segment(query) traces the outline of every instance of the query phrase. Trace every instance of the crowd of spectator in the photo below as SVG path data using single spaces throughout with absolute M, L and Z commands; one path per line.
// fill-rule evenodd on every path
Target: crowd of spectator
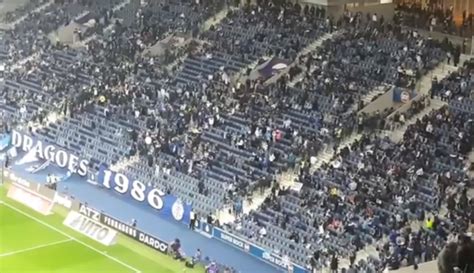
M 431 98 L 437 97 L 445 101 L 458 100 L 466 97 L 470 97 L 472 90 L 472 77 L 474 74 L 474 68 L 472 62 L 467 62 L 456 71 L 452 73 L 447 77 L 439 80 L 435 77 L 432 82 L 431 93 Z
M 13 22 L 26 15 L 37 8 L 47 3 L 49 1 L 43 0 L 33 0 L 31 1 L 26 1 L 25 5 L 19 7 L 14 10 L 6 12 L 0 19 L 3 23 L 9 23 Z
M 102 163 L 113 165 L 124 159 L 138 159 L 124 171 L 150 185 L 154 185 L 193 203 L 196 213 L 204 216 L 247 197 L 257 189 L 272 188 L 272 193 L 258 210 L 238 219 L 232 230 L 297 263 L 319 268 L 326 264 L 337 267 L 339 256 L 354 257 L 356 251 L 387 236 L 391 239 L 380 246 L 380 256 L 350 265 L 355 272 L 376 272 L 388 264 L 395 269 L 406 259 L 409 264 L 434 258 L 452 231 L 462 232 L 467 216 L 455 208 L 461 204 L 465 207 L 465 191 L 468 184 L 463 165 L 466 155 L 471 149 L 473 135 L 472 112 L 454 107 L 441 109 L 409 126 L 402 142 L 398 143 L 369 134 L 347 147 L 339 147 L 344 138 L 352 134 L 383 129 L 390 110 L 368 116 L 356 114 L 361 98 L 375 87 L 389 85 L 412 88 L 415 81 L 446 57 L 442 44 L 422 37 L 415 30 L 406 30 L 377 16 L 346 13 L 336 24 L 319 9 L 275 1 L 258 1 L 257 5 L 229 9 L 224 19 L 206 30 L 203 23 L 223 8 L 214 1 L 149 1 L 143 6 L 132 0 L 127 6 L 114 10 L 119 1 L 108 1 L 109 5 L 98 8 L 92 2 L 74 1 L 57 2 L 40 13 L 34 13 L 4 36 L 9 67 L 0 90 L 2 117 L 9 128 L 23 125 L 38 137 L 60 144 L 89 158 L 96 171 Z M 101 23 L 101 29 L 85 35 L 92 38 L 83 49 L 73 49 L 51 42 L 47 35 L 87 11 Z M 234 81 L 234 77 L 242 73 L 249 75 L 249 65 L 268 56 L 297 62 L 297 70 L 271 84 L 261 79 Z M 451 101 L 470 97 L 472 70 L 465 68 L 434 85 L 432 94 Z M 143 54 L 145 49 L 170 36 L 180 36 L 193 40 L 180 55 L 183 59 L 170 69 L 159 58 Z M 289 169 L 296 169 L 302 188 L 299 192 L 278 187 L 276 176 Z M 298 52 L 325 34 L 337 29 L 338 33 L 327 41 L 315 52 L 298 57 Z M 319 152 L 332 148 L 339 152 L 332 164 L 324 164 L 318 172 L 313 169 Z M 429 103 L 427 99 L 415 103 L 399 122 L 420 112 Z M 407 228 L 412 219 L 429 220 L 429 226 L 419 231 Z M 452 205 L 447 219 L 435 218 L 445 200 Z M 62 117 L 56 121 L 49 117 L 52 112 Z M 302 74 L 302 80 L 292 84 L 297 74 Z M 13 64 L 32 56 L 19 67 Z M 41 124 L 41 128 L 33 130 L 33 123 Z M 105 12 L 93 12 L 94 7 Z M 110 32 L 102 31 L 110 25 Z
M 3 48 L 5 58 L 4 62 L 11 65 L 23 59 L 50 51 L 56 41 L 49 36 L 62 27 L 71 24 L 77 16 L 87 13 L 90 18 L 99 18 L 99 12 L 107 13 L 106 11 L 119 2 L 119 0 L 112 0 L 103 2 L 75 1 L 56 1 L 40 11 L 29 11 L 26 17 L 22 20 L 20 24 L 16 24 L 12 29 L 5 30 L 2 36 Z
M 425 6 L 421 3 L 401 3 L 397 5 L 396 12 L 394 19 L 395 23 L 410 27 L 424 29 L 431 31 L 437 31 L 449 34 L 458 35 L 464 37 L 471 37 L 473 32 L 473 14 L 469 14 L 466 10 L 463 11 L 462 16 L 462 21 L 456 24 L 453 12 L 453 6 L 447 7 L 435 1 Z
M 413 117 L 417 115 L 427 107 L 429 107 L 431 103 L 430 99 L 426 96 L 423 96 L 416 100 L 410 102 L 409 108 L 402 112 L 401 111 L 397 111 L 394 115 L 390 117 L 387 124 L 387 128 L 390 129 L 398 128 L 402 126 L 409 120 Z
M 451 102 L 450 108 L 445 107 L 427 116 L 408 127 L 402 142 L 396 146 L 388 140 L 382 139 L 367 141 L 364 145 L 343 149 L 333 166 L 323 166 L 322 174 L 307 175 L 307 181 L 322 181 L 315 187 L 312 183 L 307 192 L 303 190 L 296 201 L 287 197 L 289 191 L 283 190 L 267 199 L 261 209 L 252 216 L 249 221 L 257 224 L 239 223 L 237 230 L 244 230 L 243 234 L 262 243 L 270 243 L 267 247 L 278 247 L 277 243 L 263 239 L 261 234 L 286 234 L 280 230 L 272 228 L 271 232 L 267 231 L 268 224 L 280 226 L 285 230 L 288 222 L 302 229 L 301 233 L 295 232 L 287 233 L 290 245 L 297 249 L 296 244 L 301 243 L 309 249 L 316 248 L 315 256 L 320 257 L 319 242 L 325 235 L 325 230 L 333 233 L 331 223 L 336 223 L 340 233 L 353 232 L 353 227 L 360 227 L 352 213 L 342 210 L 335 216 L 336 208 L 343 208 L 349 197 L 349 202 L 358 196 L 360 200 L 368 200 L 358 195 L 364 193 L 374 194 L 372 202 L 385 209 L 390 208 L 390 204 L 406 206 L 415 219 L 426 220 L 426 211 L 437 215 L 442 203 L 450 207 L 447 217 L 450 223 L 441 221 L 436 217 L 428 219 L 426 229 L 436 231 L 437 236 L 425 231 L 405 237 L 406 242 L 390 247 L 390 241 L 385 244 L 382 260 L 386 260 L 391 268 L 398 268 L 405 258 L 409 264 L 415 263 L 409 238 L 416 238 L 413 243 L 417 244 L 417 259 L 423 257 L 423 262 L 434 259 L 445 244 L 449 233 L 466 231 L 472 218 L 472 200 L 468 201 L 465 190 L 473 185 L 466 175 L 470 167 L 466 163 L 466 156 L 472 149 L 473 128 L 472 119 L 472 65 L 469 61 L 463 67 L 439 82 L 435 79 L 432 94 Z M 396 121 L 402 124 L 408 119 L 429 105 L 429 99 L 425 97 L 412 103 L 409 111 L 395 117 Z M 404 230 L 410 218 L 389 209 L 388 214 L 393 214 L 393 224 L 385 232 L 411 233 Z M 324 252 L 327 260 L 331 260 L 331 254 L 338 248 L 347 257 L 351 250 L 347 250 L 347 243 L 352 242 L 357 250 L 361 248 L 360 239 L 350 236 L 340 246 L 334 245 Z M 320 236 L 314 237 L 320 223 L 311 222 L 316 211 L 308 210 L 308 200 L 316 200 L 315 208 L 329 208 L 320 212 L 325 226 L 319 232 Z M 423 201 L 436 205 L 430 208 L 424 208 L 415 200 L 427 198 L 429 194 L 424 187 L 433 187 L 430 181 L 437 181 L 437 190 L 431 193 L 433 198 Z M 377 240 L 383 234 L 383 230 L 368 232 Z M 363 159 L 370 155 L 377 164 L 370 166 Z M 376 170 L 384 160 L 387 156 L 387 164 L 378 175 Z M 399 179 L 405 176 L 411 177 L 412 182 L 404 185 Z M 374 219 L 372 214 L 364 224 L 372 226 Z M 426 185 L 420 186 L 420 178 L 429 178 Z M 333 197 L 339 190 L 343 192 L 341 200 Z M 379 229 L 386 220 L 375 219 Z M 344 163 L 352 167 L 353 174 L 345 168 Z M 367 179 L 373 180 L 373 184 L 359 182 Z M 288 204 L 288 200 L 297 205 L 294 209 Z M 377 152 L 376 146 L 385 147 Z M 389 198 L 383 202 L 381 195 Z M 397 151 L 401 154 L 393 154 L 389 151 Z M 338 240 L 331 238 L 327 240 L 333 242 Z M 308 196 L 316 187 L 317 191 Z M 432 162 L 430 158 L 436 158 L 436 162 Z M 398 189 L 390 187 L 398 184 Z M 319 244 L 310 244 L 313 240 Z M 440 170 L 448 170 L 445 174 Z M 390 190 L 387 196 L 387 186 Z M 449 201 L 444 197 L 449 195 Z M 459 200 L 458 206 L 454 200 Z M 305 251 L 310 256 L 311 251 Z M 422 209 L 417 212 L 414 208 Z M 326 195 L 328 199 L 321 199 Z M 309 260 L 314 262 L 314 257 Z
M 416 80 L 438 64 L 445 54 L 439 42 L 424 38 L 415 31 L 406 30 L 392 24 L 384 22 L 383 18 L 370 18 L 366 20 L 360 13 L 346 13 L 338 23 L 351 31 L 346 31 L 332 39 L 324 42 L 319 51 L 302 56 L 298 60 L 299 72 L 304 74 L 302 78 L 295 83 L 295 87 L 314 89 L 328 86 L 322 92 L 337 98 L 333 113 L 345 113 L 355 103 L 360 103 L 362 97 L 377 87 L 392 84 L 397 86 L 413 88 Z M 289 75 L 290 81 L 296 76 L 297 72 Z
M 305 166 L 301 167 L 298 181 L 303 184 L 303 189 L 298 193 L 292 191 L 274 189 L 271 196 L 267 198 L 260 209 L 243 218 L 236 231 L 282 255 L 286 255 L 301 262 L 307 257 L 317 256 L 319 261 L 327 260 L 335 252 L 346 257 L 353 251 L 362 249 L 366 243 L 372 243 L 387 235 L 391 239 L 380 248 L 381 262 L 387 261 L 391 268 L 398 268 L 405 258 L 412 265 L 414 256 L 427 261 L 434 259 L 444 245 L 448 235 L 453 232 L 462 233 L 466 231 L 472 216 L 473 201 L 468 201 L 466 194 L 470 182 L 466 175 L 465 162 L 467 153 L 472 149 L 473 126 L 472 121 L 472 113 L 459 111 L 445 107 L 426 116 L 408 128 L 401 143 L 396 144 L 387 139 L 366 137 L 343 149 L 332 164 L 323 166 L 321 170 L 313 173 Z M 409 228 L 412 219 L 426 222 L 425 230 L 416 231 Z M 449 204 L 449 213 L 444 221 L 437 218 L 441 204 Z M 319 265 L 313 262 L 312 266 Z

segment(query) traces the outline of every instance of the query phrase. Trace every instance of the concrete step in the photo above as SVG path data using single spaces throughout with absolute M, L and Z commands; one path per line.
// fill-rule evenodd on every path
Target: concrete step
M 140 157 L 137 155 L 136 155 L 129 158 L 123 158 L 115 164 L 111 165 L 110 168 L 112 171 L 119 172 L 126 169 L 127 167 L 139 162 L 140 161 Z
M 241 69 L 239 72 L 232 76 L 232 81 L 235 85 L 238 81 L 243 82 L 245 82 L 247 78 L 253 79 L 252 78 L 253 75 L 254 77 L 254 73 L 259 73 L 254 71 L 258 71 L 258 63 L 260 59 L 258 59 L 256 60 L 247 66 Z M 247 77 L 246 73 L 249 68 L 253 71 L 250 76 L 251 77 Z M 266 58 L 270 59 L 272 57 L 266 56 L 262 56 L 263 59 L 267 59 Z M 263 64 L 259 65 L 262 67 L 263 67 L 265 63 Z
M 37 131 L 46 127 L 50 125 L 48 124 L 60 122 L 58 123 L 60 123 L 64 120 L 65 116 L 63 113 L 64 112 L 49 112 L 43 122 L 44 123 L 35 122 L 31 122 L 33 121 L 28 122 L 28 127 L 31 127 L 33 131 L 33 132 L 37 132 Z
M 350 145 L 361 138 L 363 134 L 359 134 L 355 133 L 350 136 L 344 139 L 339 145 L 336 152 L 335 150 L 334 150 L 332 145 L 327 147 L 325 150 L 320 152 L 317 156 L 317 163 L 310 167 L 312 171 L 316 171 L 317 169 L 321 167 L 322 164 L 332 162 L 334 157 L 340 150 L 348 145 Z
M 373 98 L 385 93 L 386 92 L 387 92 L 386 86 L 378 86 L 376 87 L 360 99 L 364 102 L 364 105 L 369 104 L 371 101 L 372 103 Z
M 331 33 L 327 33 L 312 43 L 302 50 L 298 56 L 298 57 L 301 56 L 306 55 L 310 53 L 315 53 L 320 46 L 321 46 L 323 42 L 342 33 L 341 31 L 336 31 Z M 299 74 L 290 82 L 287 84 L 291 87 L 294 87 L 296 83 L 301 82 L 299 81 L 303 80 L 304 76 L 306 73 L 306 71 L 303 71 L 303 72 Z M 310 73 L 311 73 L 317 68 L 313 67 L 310 69 Z
M 40 55 L 39 53 L 35 53 L 25 58 L 20 60 L 13 64 L 11 66 L 12 69 L 15 70 L 22 68 L 27 62 L 35 62 L 39 59 Z
M 375 97 L 383 94 L 388 91 L 388 86 L 386 85 L 381 85 L 375 87 L 370 91 L 366 94 L 361 97 L 360 100 L 362 100 L 364 103 L 364 107 L 370 104 L 374 98 Z M 354 103 L 347 111 L 346 113 L 352 113 L 356 111 L 358 107 L 358 103 Z
M 405 124 L 402 126 L 398 128 L 393 131 L 386 131 L 385 134 L 387 136 L 394 142 L 398 142 L 402 139 L 405 132 L 409 125 L 411 125 L 415 123 L 417 119 L 421 118 L 426 115 L 430 113 L 431 111 L 439 109 L 445 105 L 447 105 L 447 102 L 439 100 L 440 99 L 430 99 L 430 106 L 429 106 L 424 109 L 419 113 L 408 120 L 406 120 Z
M 50 0 L 27 14 L 26 14 L 14 21 L 10 23 L 0 23 L 0 29 L 9 30 L 14 28 L 19 24 L 20 24 L 33 13 L 38 13 L 51 6 L 54 2 L 53 0 Z
M 327 33 L 325 34 L 321 37 L 310 44 L 302 50 L 300 55 L 306 54 L 311 52 L 315 50 L 321 46 L 324 41 L 333 37 L 338 32 L 335 32 L 331 33 Z
M 454 65 L 449 65 L 445 62 L 442 62 L 432 70 L 423 76 L 418 82 L 416 86 L 416 90 L 418 94 L 429 94 L 430 88 L 431 90 L 432 80 L 435 76 L 439 81 L 458 69 L 459 68 L 452 66 Z
M 430 272 L 429 273 L 439 272 L 438 270 L 437 261 L 435 260 L 436 261 L 432 261 L 424 263 L 418 265 L 418 269 L 416 271 L 413 266 L 405 267 L 395 270 L 390 270 L 390 272 L 397 273 L 426 273 Z
M 201 32 L 204 32 L 208 30 L 212 25 L 216 25 L 220 23 L 226 16 L 229 10 L 236 10 L 239 8 L 233 7 L 226 7 L 224 8 L 213 16 L 204 22 L 201 27 Z

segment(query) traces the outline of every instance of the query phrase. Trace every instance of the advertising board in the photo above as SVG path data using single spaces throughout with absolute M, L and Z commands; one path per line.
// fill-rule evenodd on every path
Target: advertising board
M 287 257 L 282 257 L 253 244 L 235 235 L 229 233 L 219 228 L 213 227 L 213 237 L 220 240 L 225 242 L 247 253 L 272 265 L 282 269 L 286 272 L 295 273 L 307 273 L 307 270 L 303 267 L 295 264 Z
M 36 192 L 17 183 L 12 183 L 8 190 L 7 197 L 8 197 L 25 205 L 44 215 L 48 215 L 52 213 L 51 212 L 53 205 L 53 201 L 48 198 L 43 196 Z
M 117 232 L 114 230 L 86 216 L 75 211 L 70 211 L 63 223 L 65 225 L 75 230 L 80 233 L 85 235 L 94 240 L 104 245 L 108 246 L 113 245 L 116 241 Z
M 113 229 L 143 244 L 147 246 L 163 253 L 167 253 L 168 249 L 168 243 L 142 231 L 141 231 L 130 225 L 125 223 L 124 222 L 106 214 L 90 208 L 83 204 L 80 204 L 79 211 L 80 213 L 97 221 L 104 225 Z

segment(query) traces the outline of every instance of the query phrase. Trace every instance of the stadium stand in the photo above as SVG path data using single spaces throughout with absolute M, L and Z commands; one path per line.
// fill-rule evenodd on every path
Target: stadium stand
M 428 29 L 431 31 L 439 31 L 444 33 L 455 34 L 465 37 L 470 37 L 473 32 L 473 13 L 468 13 L 466 9 L 462 13 L 462 20 L 460 24 L 456 24 L 452 11 L 445 10 L 439 5 L 433 2 L 428 5 L 423 7 L 421 4 L 413 3 L 408 4 L 406 3 L 401 3 L 397 5 L 397 12 L 394 20 L 399 23 L 411 27 Z
M 466 166 L 474 137 L 473 64 L 468 62 L 439 82 L 435 80 L 429 93 L 402 114 L 390 118 L 389 123 L 405 124 L 405 118 L 414 117 L 414 123 L 407 126 L 401 141 L 394 141 L 380 133 L 387 128 L 385 119 L 394 109 L 387 109 L 361 121 L 361 101 L 374 90 L 383 93 L 394 87 L 414 90 L 417 82 L 450 57 L 444 44 L 402 26 L 423 27 L 406 19 L 399 24 L 378 18 L 366 20 L 362 14 L 344 14 L 338 22 L 326 17 L 320 9 L 302 7 L 298 4 L 261 1 L 256 5 L 229 7 L 218 1 L 149 1 L 143 5 L 138 1 L 54 1 L 39 12 L 31 11 L 46 3 L 38 0 L 6 16 L 5 21 L 28 14 L 26 18 L 0 34 L 0 59 L 6 66 L 0 86 L 0 110 L 3 129 L 8 132 L 14 129 L 64 148 L 89 160 L 89 180 L 97 178 L 104 165 L 178 198 L 191 205 L 198 218 L 215 217 L 217 212 L 232 206 L 236 221 L 229 223 L 209 222 L 310 271 L 337 264 L 337 257 L 346 258 L 377 243 L 377 255 L 349 263 L 351 272 L 375 272 L 435 259 L 452 233 L 462 233 L 468 229 L 474 203 L 466 194 L 473 185 Z M 83 46 L 65 46 L 47 36 L 72 22 L 82 26 L 92 19 L 97 23 L 78 36 Z M 270 60 L 279 60 L 278 64 L 292 65 L 288 72 L 273 82 L 249 77 L 257 65 L 264 65 Z M 183 47 L 167 48 L 161 55 L 175 56 L 172 62 L 146 54 L 147 49 L 170 37 L 179 37 L 190 42 Z M 266 188 L 271 192 L 259 207 L 245 215 L 237 206 Z M 287 172 L 295 172 L 300 189 L 281 187 L 276 178 Z M 333 150 L 332 161 L 315 168 L 319 154 Z M 421 117 L 423 110 L 439 99 L 448 104 Z M 207 29 L 203 26 L 223 9 L 226 15 Z M 321 44 L 310 52 L 299 54 L 318 40 Z M 359 137 L 349 145 L 343 141 L 355 135 Z M 282 72 L 273 65 L 271 76 Z M 410 10 L 402 9 L 402 16 L 409 17 Z M 411 228 L 419 220 L 423 228 Z

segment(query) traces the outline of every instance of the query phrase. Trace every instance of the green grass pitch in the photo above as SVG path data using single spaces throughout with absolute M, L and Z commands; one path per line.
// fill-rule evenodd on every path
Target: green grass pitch
M 166 273 L 196 273 L 205 271 L 202 267 L 193 269 L 186 268 L 182 262 L 178 262 L 167 256 L 140 244 L 120 234 L 116 244 L 112 246 L 105 246 L 67 227 L 62 224 L 67 212 L 60 208 L 54 208 L 54 215 L 46 216 L 42 215 L 6 197 L 6 189 L 0 185 L 0 273 L 22 273 L 32 272 L 51 273 L 55 272 L 62 273 L 129 273 L 147 272 Z

